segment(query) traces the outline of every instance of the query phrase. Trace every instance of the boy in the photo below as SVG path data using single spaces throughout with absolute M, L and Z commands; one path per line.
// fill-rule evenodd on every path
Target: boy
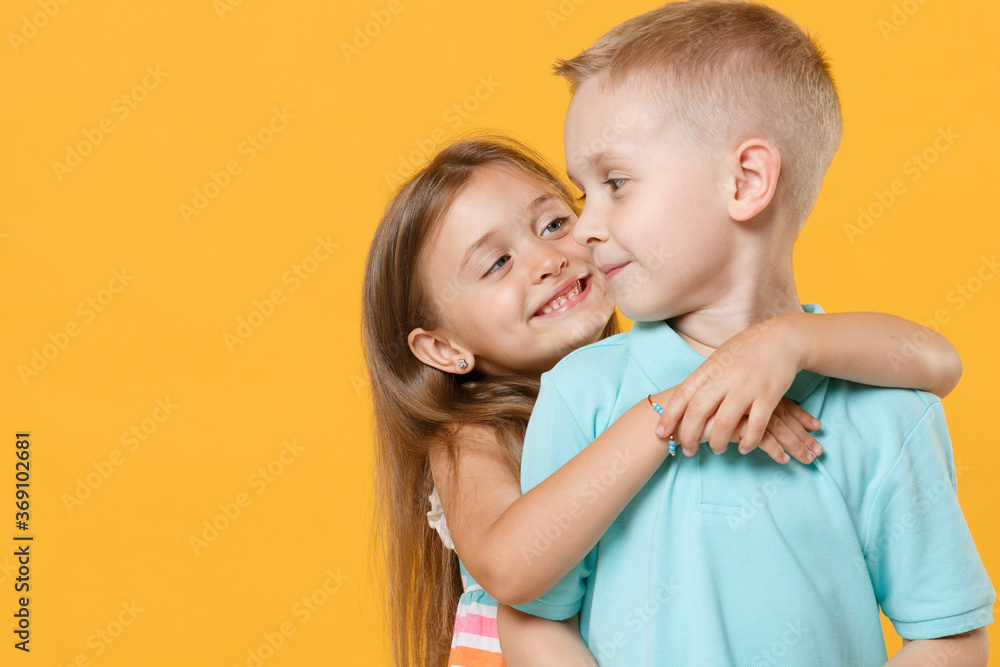
M 802 372 L 786 394 L 821 421 L 825 454 L 812 465 L 778 466 L 760 451 L 743 456 L 731 449 L 718 456 L 678 433 L 689 457 L 670 458 L 630 503 L 591 553 L 544 597 L 516 608 L 549 620 L 579 617 L 582 636 L 601 665 L 879 665 L 887 661 L 878 608 L 888 616 L 907 644 L 891 664 L 986 664 L 986 635 L 994 594 L 958 505 L 951 448 L 939 399 L 922 392 L 873 388 Z M 524 443 L 522 491 L 532 488 L 586 446 L 625 410 L 651 393 L 683 381 L 712 350 L 736 333 L 777 314 L 801 312 L 792 272 L 792 249 L 841 138 L 840 104 L 824 58 L 806 34 L 782 14 L 751 3 L 695 0 L 663 6 L 618 26 L 581 54 L 557 68 L 575 91 L 564 126 L 569 176 L 588 198 L 573 236 L 591 249 L 625 316 L 637 322 L 631 332 L 576 351 L 545 376 Z

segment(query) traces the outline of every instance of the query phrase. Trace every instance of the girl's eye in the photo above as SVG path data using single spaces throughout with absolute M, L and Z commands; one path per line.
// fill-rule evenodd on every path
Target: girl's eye
M 489 269 L 483 277 L 489 276 L 500 270 L 510 259 L 510 255 L 505 255 L 497 259 L 497 260 Z
M 563 228 L 568 221 L 567 215 L 553 220 L 544 228 L 542 235 L 543 237 L 549 234 L 557 232 Z
M 612 192 L 614 192 L 621 188 L 627 181 L 627 179 L 621 178 L 613 178 L 604 182 L 611 187 Z

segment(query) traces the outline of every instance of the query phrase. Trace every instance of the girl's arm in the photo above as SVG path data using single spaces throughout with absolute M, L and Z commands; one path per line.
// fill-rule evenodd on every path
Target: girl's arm
M 926 327 L 896 316 L 880 313 L 855 312 L 831 314 L 793 313 L 780 316 L 781 324 L 790 336 L 792 346 L 802 351 L 802 368 L 824 375 L 881 387 L 903 387 L 927 391 L 943 397 L 953 390 L 962 375 L 962 363 L 957 351 L 945 337 Z
M 749 424 L 739 449 L 745 452 L 756 446 L 775 402 L 773 391 L 758 392 L 760 380 L 753 365 L 741 362 L 746 358 L 755 358 L 763 363 L 771 383 L 786 387 L 800 370 L 809 370 L 818 374 L 876 386 L 913 388 L 932 392 L 943 397 L 955 387 L 962 373 L 961 359 L 947 339 L 930 329 L 904 319 L 887 314 L 858 312 L 838 314 L 789 313 L 772 318 L 747 329 L 720 346 L 689 378 L 680 384 L 665 407 L 657 429 L 665 436 L 674 433 L 689 455 L 698 443 L 698 438 L 709 418 L 714 416 L 714 424 L 709 442 L 714 451 L 724 450 L 733 435 L 733 426 L 746 413 Z
M 989 659 L 989 645 L 987 629 L 983 627 L 969 632 L 937 639 L 915 640 L 903 639 L 904 647 L 886 663 L 886 667 L 917 667 L 936 663 L 950 667 L 987 667 Z
M 581 637 L 577 615 L 563 621 L 553 621 L 529 615 L 502 604 L 498 610 L 498 633 L 504 660 L 509 667 L 597 667 L 598 664 Z
M 544 481 L 522 496 L 518 476 L 507 467 L 491 429 L 480 426 L 463 427 L 456 470 L 448 453 L 439 446 L 429 452 L 432 471 L 455 548 L 474 579 L 493 597 L 503 604 L 525 603 L 546 593 L 591 550 L 617 516 L 666 458 L 668 446 L 653 434 L 658 415 L 644 398 L 620 417 L 592 443 Z M 819 446 L 801 425 L 812 419 L 790 402 L 782 401 L 772 416 L 765 441 L 775 432 L 786 450 L 795 452 L 801 461 L 812 460 L 807 448 Z M 668 399 L 671 389 L 654 396 L 661 404 Z M 609 470 L 616 474 L 610 485 L 601 476 Z

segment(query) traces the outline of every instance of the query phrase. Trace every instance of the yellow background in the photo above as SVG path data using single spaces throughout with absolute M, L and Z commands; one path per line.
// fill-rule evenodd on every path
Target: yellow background
M 359 305 L 364 255 L 394 176 L 454 135 L 482 126 L 514 132 L 562 165 L 561 122 L 569 94 L 548 69 L 554 58 L 573 55 L 613 25 L 658 3 L 636 0 L 437 2 L 426 0 L 284 3 L 255 0 L 158 2 L 7 0 L 0 11 L 1 29 L 0 302 L 3 314 L 0 423 L 0 665 L 247 665 L 269 634 L 291 629 L 265 665 L 386 664 L 376 584 L 367 546 L 372 498 L 369 405 L 360 350 Z M 1000 280 L 971 280 L 1000 247 L 995 212 L 1000 4 L 986 0 L 838 1 L 779 0 L 771 3 L 816 32 L 832 60 L 844 107 L 845 138 L 797 251 L 800 295 L 830 311 L 880 309 L 924 322 L 944 313 L 941 329 L 961 351 L 966 370 L 959 388 L 945 401 L 958 462 L 960 499 L 988 570 L 1000 573 L 1000 541 L 993 513 L 998 502 L 995 385 L 1000 359 L 995 349 Z M 31 654 L 13 650 L 14 433 L 32 433 Z M 238 344 L 226 338 L 277 290 L 280 298 Z M 860 235 L 851 232 L 861 206 L 876 213 L 897 180 L 895 198 Z M 211 536 L 203 521 L 224 527 L 200 548 L 190 538 Z M 934 163 L 914 172 L 911 157 L 926 152 Z M 978 288 L 968 301 L 955 298 L 958 284 Z M 145 441 L 122 437 L 135 427 Z

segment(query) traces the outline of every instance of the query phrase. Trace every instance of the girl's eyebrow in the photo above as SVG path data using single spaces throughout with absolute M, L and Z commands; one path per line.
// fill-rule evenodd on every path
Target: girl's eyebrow
M 554 198 L 554 195 L 550 193 L 545 193 L 536 198 L 528 207 L 528 210 L 535 210 L 539 208 L 545 204 L 545 203 Z
M 465 254 L 459 268 L 459 274 L 463 273 L 470 261 L 478 250 L 492 242 L 496 235 L 496 230 L 486 233 L 471 245 Z M 527 210 L 532 211 L 539 209 L 546 203 L 556 197 L 551 193 L 544 193 L 536 198 L 528 205 Z
M 496 231 L 490 231 L 485 234 L 470 246 L 464 256 L 459 268 L 459 275 L 463 272 L 470 261 L 477 251 L 491 242 L 496 235 Z

